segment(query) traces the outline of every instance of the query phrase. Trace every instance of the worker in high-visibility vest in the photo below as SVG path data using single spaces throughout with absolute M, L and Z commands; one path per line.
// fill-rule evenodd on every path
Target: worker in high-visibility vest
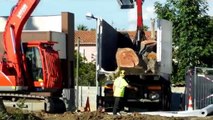
M 121 112 L 120 111 L 123 107 L 123 102 L 125 87 L 132 89 L 134 89 L 136 91 L 138 90 L 137 87 L 134 87 L 128 84 L 124 78 L 125 76 L 125 71 L 123 70 L 121 70 L 118 77 L 115 80 L 113 86 L 113 90 L 114 94 L 113 92 L 114 100 L 113 115 L 117 115 L 117 112 Z

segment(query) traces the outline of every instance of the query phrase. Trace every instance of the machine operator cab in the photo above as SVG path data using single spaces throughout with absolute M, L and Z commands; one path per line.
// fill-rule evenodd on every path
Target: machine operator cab
M 27 63 L 26 66 L 29 79 L 31 79 L 33 83 L 32 87 L 37 89 L 38 90 L 46 90 L 52 88 L 50 89 L 55 89 L 59 88 L 60 89 L 62 85 L 62 80 L 59 55 L 58 56 L 58 51 L 55 51 L 53 48 L 53 44 L 54 46 L 55 42 L 43 41 L 44 42 L 38 41 L 31 41 L 23 44 L 24 50 L 25 55 Z
M 27 65 L 30 75 L 31 78 L 35 81 L 43 80 L 42 70 L 43 72 L 42 68 L 41 55 L 40 57 L 39 49 L 35 47 L 28 47 L 30 48 L 26 48 L 26 53 L 25 53 L 26 55 Z

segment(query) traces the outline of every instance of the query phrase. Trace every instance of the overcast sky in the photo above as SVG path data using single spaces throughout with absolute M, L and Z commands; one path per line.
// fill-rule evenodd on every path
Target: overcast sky
M 136 9 L 123 10 L 119 8 L 119 6 L 117 2 L 117 0 L 40 0 L 40 2 L 35 10 L 32 15 L 34 16 L 49 15 L 60 15 L 62 11 L 63 12 L 70 12 L 75 14 L 75 26 L 77 26 L 81 24 L 85 25 L 89 28 L 95 28 L 95 20 L 87 20 L 85 16 L 85 14 L 89 12 L 93 13 L 96 17 L 99 17 L 104 19 L 110 24 L 114 27 L 120 30 L 135 30 L 136 28 Z M 145 0 L 144 4 L 143 5 L 143 14 L 144 24 L 150 26 L 150 18 L 155 18 L 156 16 L 154 13 L 154 5 L 153 7 L 154 2 L 159 1 L 163 3 L 167 0 Z M 0 0 L 0 16 L 8 16 L 13 5 L 17 4 L 17 0 Z M 209 15 L 213 16 L 213 0 L 208 0 L 209 2 Z

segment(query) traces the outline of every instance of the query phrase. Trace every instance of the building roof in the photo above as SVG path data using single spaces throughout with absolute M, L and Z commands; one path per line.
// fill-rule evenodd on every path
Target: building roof
M 96 43 L 96 33 L 95 29 L 94 31 L 83 31 L 79 30 L 81 31 L 75 31 L 75 43 L 78 43 L 76 42 L 80 37 L 80 42 L 81 40 L 80 44 L 91 45 L 97 44 Z M 135 37 L 136 32 L 134 31 L 119 31 L 122 32 L 126 32 L 128 33 L 130 38 L 133 40 Z M 145 34 L 147 39 L 151 39 L 151 32 L 149 31 L 145 31 Z
M 133 40 L 135 37 L 136 32 L 134 31 L 120 31 L 123 32 L 127 32 L 128 33 L 130 38 Z M 147 40 L 151 39 L 151 31 L 145 31 L 145 35 Z
M 76 42 L 79 38 L 81 42 L 79 43 L 84 44 L 96 44 L 96 31 L 75 31 L 75 43 L 78 43 Z

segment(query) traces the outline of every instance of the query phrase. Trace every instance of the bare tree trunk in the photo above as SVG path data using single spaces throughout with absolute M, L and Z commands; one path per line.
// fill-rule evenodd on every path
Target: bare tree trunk
M 6 109 L 3 103 L 3 100 L 0 96 L 0 112 L 5 113 L 7 113 Z
M 137 66 L 139 62 L 139 59 L 134 50 L 130 48 L 120 48 L 117 50 L 116 57 L 116 61 L 118 66 L 121 67 L 127 67 L 131 68 Z

